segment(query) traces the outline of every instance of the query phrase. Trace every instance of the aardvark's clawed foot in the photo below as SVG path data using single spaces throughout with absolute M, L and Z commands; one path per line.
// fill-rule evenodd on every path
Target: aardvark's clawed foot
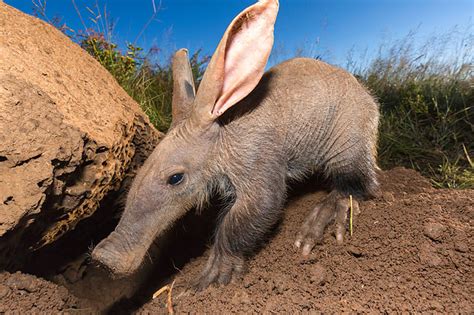
M 231 280 L 239 278 L 243 275 L 245 268 L 245 261 L 243 257 L 239 257 L 227 254 L 217 254 L 215 250 L 213 249 L 207 262 L 206 266 L 196 284 L 195 285 L 195 289 L 199 291 L 203 290 L 213 283 L 216 283 L 220 285 L 228 284 Z
M 344 238 L 344 234 L 346 230 L 347 215 L 350 208 L 350 198 L 336 191 L 332 191 L 325 199 L 316 205 L 307 218 L 297 236 L 295 243 L 296 247 L 302 250 L 302 254 L 306 256 L 310 253 L 314 246 L 322 240 L 325 228 L 329 224 L 334 220 L 336 224 L 336 238 L 338 243 L 342 243 Z M 353 197 L 352 202 L 353 214 L 358 215 L 360 211 L 358 203 Z

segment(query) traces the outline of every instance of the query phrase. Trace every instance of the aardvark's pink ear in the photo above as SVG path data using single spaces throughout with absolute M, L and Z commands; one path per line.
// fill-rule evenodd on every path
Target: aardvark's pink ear
M 259 2 L 249 7 L 239 14 L 231 23 L 227 29 L 209 64 L 196 97 L 196 104 L 201 107 L 199 111 L 202 115 L 211 114 L 211 119 L 215 119 L 250 93 L 256 86 L 263 75 L 273 44 L 273 33 L 274 25 L 278 11 L 278 0 L 260 0 Z

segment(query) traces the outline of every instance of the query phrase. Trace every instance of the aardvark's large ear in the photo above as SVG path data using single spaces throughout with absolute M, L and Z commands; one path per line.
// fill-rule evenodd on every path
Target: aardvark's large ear
M 173 86 L 172 109 L 172 126 L 176 125 L 181 120 L 189 115 L 191 111 L 191 107 L 195 96 L 195 89 L 192 71 L 188 57 L 188 53 L 186 49 L 180 49 L 174 54 L 172 62 Z
M 213 56 L 205 73 L 196 97 L 196 109 L 201 119 L 213 120 L 219 116 L 250 93 L 256 86 L 263 75 L 273 44 L 273 35 L 274 25 L 278 11 L 278 0 L 260 0 L 259 2 L 249 7 L 242 12 L 231 22 Z

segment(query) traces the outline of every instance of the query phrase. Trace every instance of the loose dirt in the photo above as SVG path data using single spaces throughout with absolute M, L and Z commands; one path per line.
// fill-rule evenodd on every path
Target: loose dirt
M 84 302 L 80 302 L 77 298 L 70 294 L 66 288 L 58 286 L 52 283 L 34 276 L 18 273 L 11 274 L 6 271 L 0 274 L 0 313 L 19 313 L 26 312 L 34 314 L 49 313 L 70 313 L 88 309 Z
M 206 260 L 205 255 L 194 260 L 181 271 L 174 287 L 174 307 L 177 312 L 239 312 L 290 313 L 306 311 L 341 312 L 364 312 L 368 311 L 387 312 L 401 311 L 418 312 L 432 311 L 474 313 L 473 235 L 474 209 L 474 191 L 436 190 L 430 187 L 429 182 L 413 171 L 399 168 L 382 174 L 382 192 L 379 198 L 361 203 L 361 214 L 355 222 L 353 235 L 341 246 L 337 244 L 330 228 L 326 234 L 323 244 L 316 248 L 309 257 L 303 258 L 293 246 L 295 235 L 308 213 L 325 194 L 318 192 L 305 194 L 294 198 L 288 204 L 285 217 L 274 238 L 250 261 L 249 272 L 242 280 L 224 287 L 215 287 L 199 293 L 181 293 L 186 283 L 196 279 Z M 145 305 L 141 310 L 145 313 L 164 312 L 164 296 Z
M 293 245 L 295 235 L 308 213 L 326 193 L 319 191 L 300 192 L 291 197 L 286 207 L 285 216 L 270 239 L 250 261 L 248 273 L 240 280 L 223 287 L 215 287 L 196 293 L 186 289 L 198 276 L 206 261 L 207 252 L 181 265 L 175 265 L 176 274 L 150 278 L 135 296 L 126 303 L 115 303 L 112 312 L 167 313 L 166 293 L 152 301 L 152 293 L 176 278 L 173 290 L 173 307 L 176 313 L 231 313 L 254 312 L 264 313 L 325 312 L 419 312 L 474 313 L 474 243 L 474 190 L 440 190 L 431 188 L 428 181 L 412 170 L 397 168 L 380 174 L 381 190 L 379 197 L 361 203 L 361 213 L 354 221 L 353 237 L 348 235 L 344 245 L 336 245 L 332 226 L 327 231 L 323 243 L 315 248 L 310 256 L 303 258 Z M 18 278 L 31 276 L 4 273 L 0 275 L 0 305 L 8 310 L 37 311 L 66 311 L 72 308 L 77 312 L 91 313 L 94 308 L 88 308 L 86 289 L 78 290 L 81 280 L 67 286 L 79 299 L 75 298 L 62 287 L 34 277 L 31 285 L 10 285 Z M 182 242 L 172 256 L 161 259 L 175 262 L 178 256 L 190 250 Z M 89 288 L 95 287 L 89 276 Z

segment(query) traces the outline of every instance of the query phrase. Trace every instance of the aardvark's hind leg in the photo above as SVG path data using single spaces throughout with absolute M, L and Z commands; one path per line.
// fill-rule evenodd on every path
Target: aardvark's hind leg
M 346 230 L 346 224 L 349 208 L 350 210 L 350 197 L 334 189 L 326 198 L 316 205 L 307 218 L 299 232 L 295 242 L 295 246 L 301 249 L 303 255 L 308 255 L 316 244 L 322 240 L 325 228 L 334 220 L 336 224 L 336 238 L 338 243 L 342 243 L 344 238 L 344 234 Z M 359 212 L 359 206 L 357 200 L 352 197 L 352 202 L 353 214 L 357 215 Z

